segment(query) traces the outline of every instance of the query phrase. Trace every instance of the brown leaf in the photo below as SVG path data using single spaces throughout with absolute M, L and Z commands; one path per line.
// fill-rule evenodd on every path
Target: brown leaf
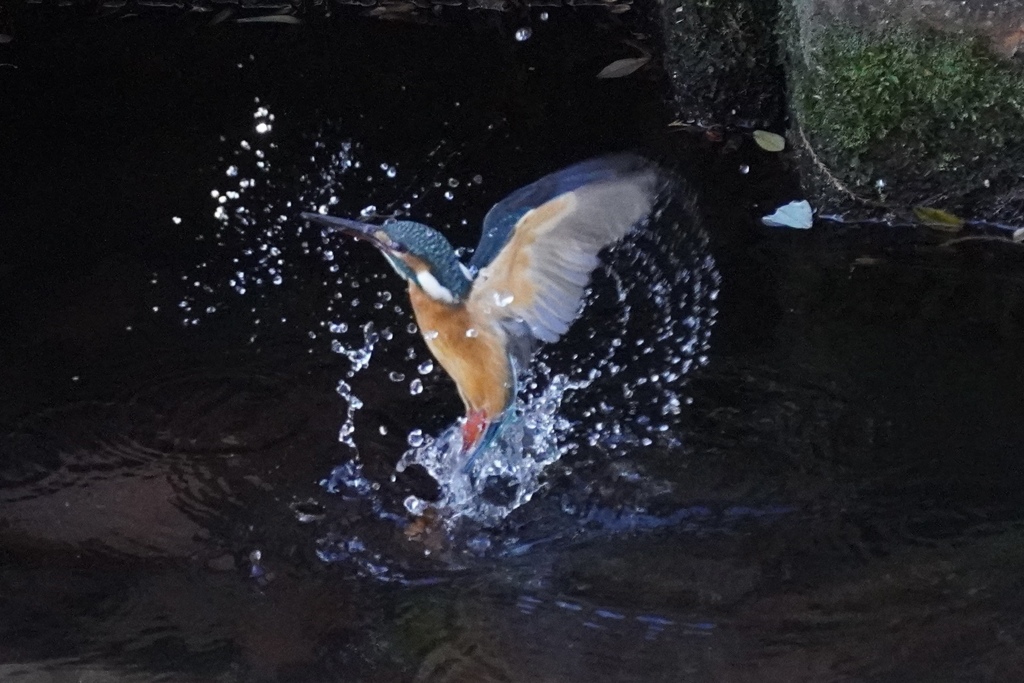
M 617 60 L 606 66 L 597 74 L 597 78 L 602 79 L 619 78 L 630 75 L 651 61 L 649 56 L 642 56 L 644 57 L 628 58 Z
M 208 25 L 213 26 L 218 24 L 233 16 L 235 12 L 235 8 L 229 7 L 218 12 L 211 20 Z
M 239 18 L 235 20 L 238 23 L 269 23 L 292 24 L 303 24 L 302 20 L 292 15 L 287 15 L 273 14 L 260 16 Z

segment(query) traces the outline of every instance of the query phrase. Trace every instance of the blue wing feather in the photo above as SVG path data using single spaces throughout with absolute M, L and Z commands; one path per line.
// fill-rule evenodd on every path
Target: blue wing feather
M 481 239 L 469 263 L 474 273 L 491 263 L 509 240 L 517 223 L 526 213 L 558 196 L 594 182 L 612 179 L 626 172 L 632 171 L 647 164 L 644 159 L 630 154 L 617 154 L 587 160 L 551 174 L 514 192 L 493 206 L 484 218 Z

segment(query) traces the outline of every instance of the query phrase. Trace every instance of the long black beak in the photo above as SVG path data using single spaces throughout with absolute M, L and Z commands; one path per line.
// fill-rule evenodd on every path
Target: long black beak
M 302 218 L 323 226 L 328 233 L 341 232 L 357 238 L 368 238 L 373 236 L 373 232 L 378 230 L 377 226 L 337 217 L 308 212 L 301 213 Z
M 301 217 L 323 227 L 323 233 L 342 233 L 357 239 L 368 241 L 381 250 L 396 251 L 403 251 L 402 246 L 391 240 L 380 226 L 337 217 L 308 212 L 302 212 Z

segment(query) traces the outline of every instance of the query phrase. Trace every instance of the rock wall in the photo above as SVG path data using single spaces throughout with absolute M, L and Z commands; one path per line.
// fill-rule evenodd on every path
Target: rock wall
M 915 205 L 935 206 L 970 216 L 1011 220 L 1024 216 L 1024 59 L 1017 54 L 1024 35 L 1024 1 L 1005 0 L 783 0 L 780 37 L 785 47 L 791 120 L 790 137 L 802 158 L 806 186 L 820 206 L 852 211 L 872 206 L 899 211 Z
M 842 213 L 853 219 L 871 214 L 908 215 L 914 206 L 941 208 L 967 217 L 1019 222 L 1024 221 L 1024 0 L 667 0 L 662 9 L 666 48 L 665 65 L 672 81 L 678 118 L 706 127 L 767 128 L 785 132 L 801 169 L 805 193 L 819 213 Z

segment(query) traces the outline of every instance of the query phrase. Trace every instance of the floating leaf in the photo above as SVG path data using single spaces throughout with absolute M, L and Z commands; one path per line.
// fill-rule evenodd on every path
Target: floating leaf
M 766 226 L 775 227 L 786 227 L 798 229 L 808 229 L 812 227 L 813 221 L 813 212 L 809 203 L 805 199 L 791 202 L 778 208 L 775 212 L 761 219 Z
M 931 228 L 945 232 L 958 232 L 964 225 L 964 220 L 957 216 L 944 210 L 920 206 L 914 208 L 914 212 L 917 218 L 924 224 Z
M 1019 228 L 1013 231 L 1012 237 L 1012 241 L 1020 243 L 1020 242 L 1024 242 L 1024 228 Z
M 290 15 L 285 15 L 275 14 L 273 15 L 267 15 L 252 17 L 247 17 L 236 19 L 236 23 L 271 23 L 294 24 L 303 24 L 302 20 L 297 17 Z
M 785 139 L 781 135 L 758 129 L 753 132 L 753 138 L 756 144 L 762 149 L 769 152 L 780 152 L 784 150 L 786 144 Z
M 209 22 L 209 26 L 213 26 L 218 24 L 224 21 L 234 15 L 235 9 L 231 7 L 220 10 Z
M 405 15 L 416 11 L 417 7 L 413 2 L 397 2 L 392 4 L 380 5 L 366 12 L 366 16 L 371 16 L 386 19 L 405 18 Z
M 650 61 L 650 56 L 642 56 L 644 57 L 628 58 L 617 60 L 608 65 L 597 74 L 597 78 L 601 79 L 620 78 L 632 74 Z

